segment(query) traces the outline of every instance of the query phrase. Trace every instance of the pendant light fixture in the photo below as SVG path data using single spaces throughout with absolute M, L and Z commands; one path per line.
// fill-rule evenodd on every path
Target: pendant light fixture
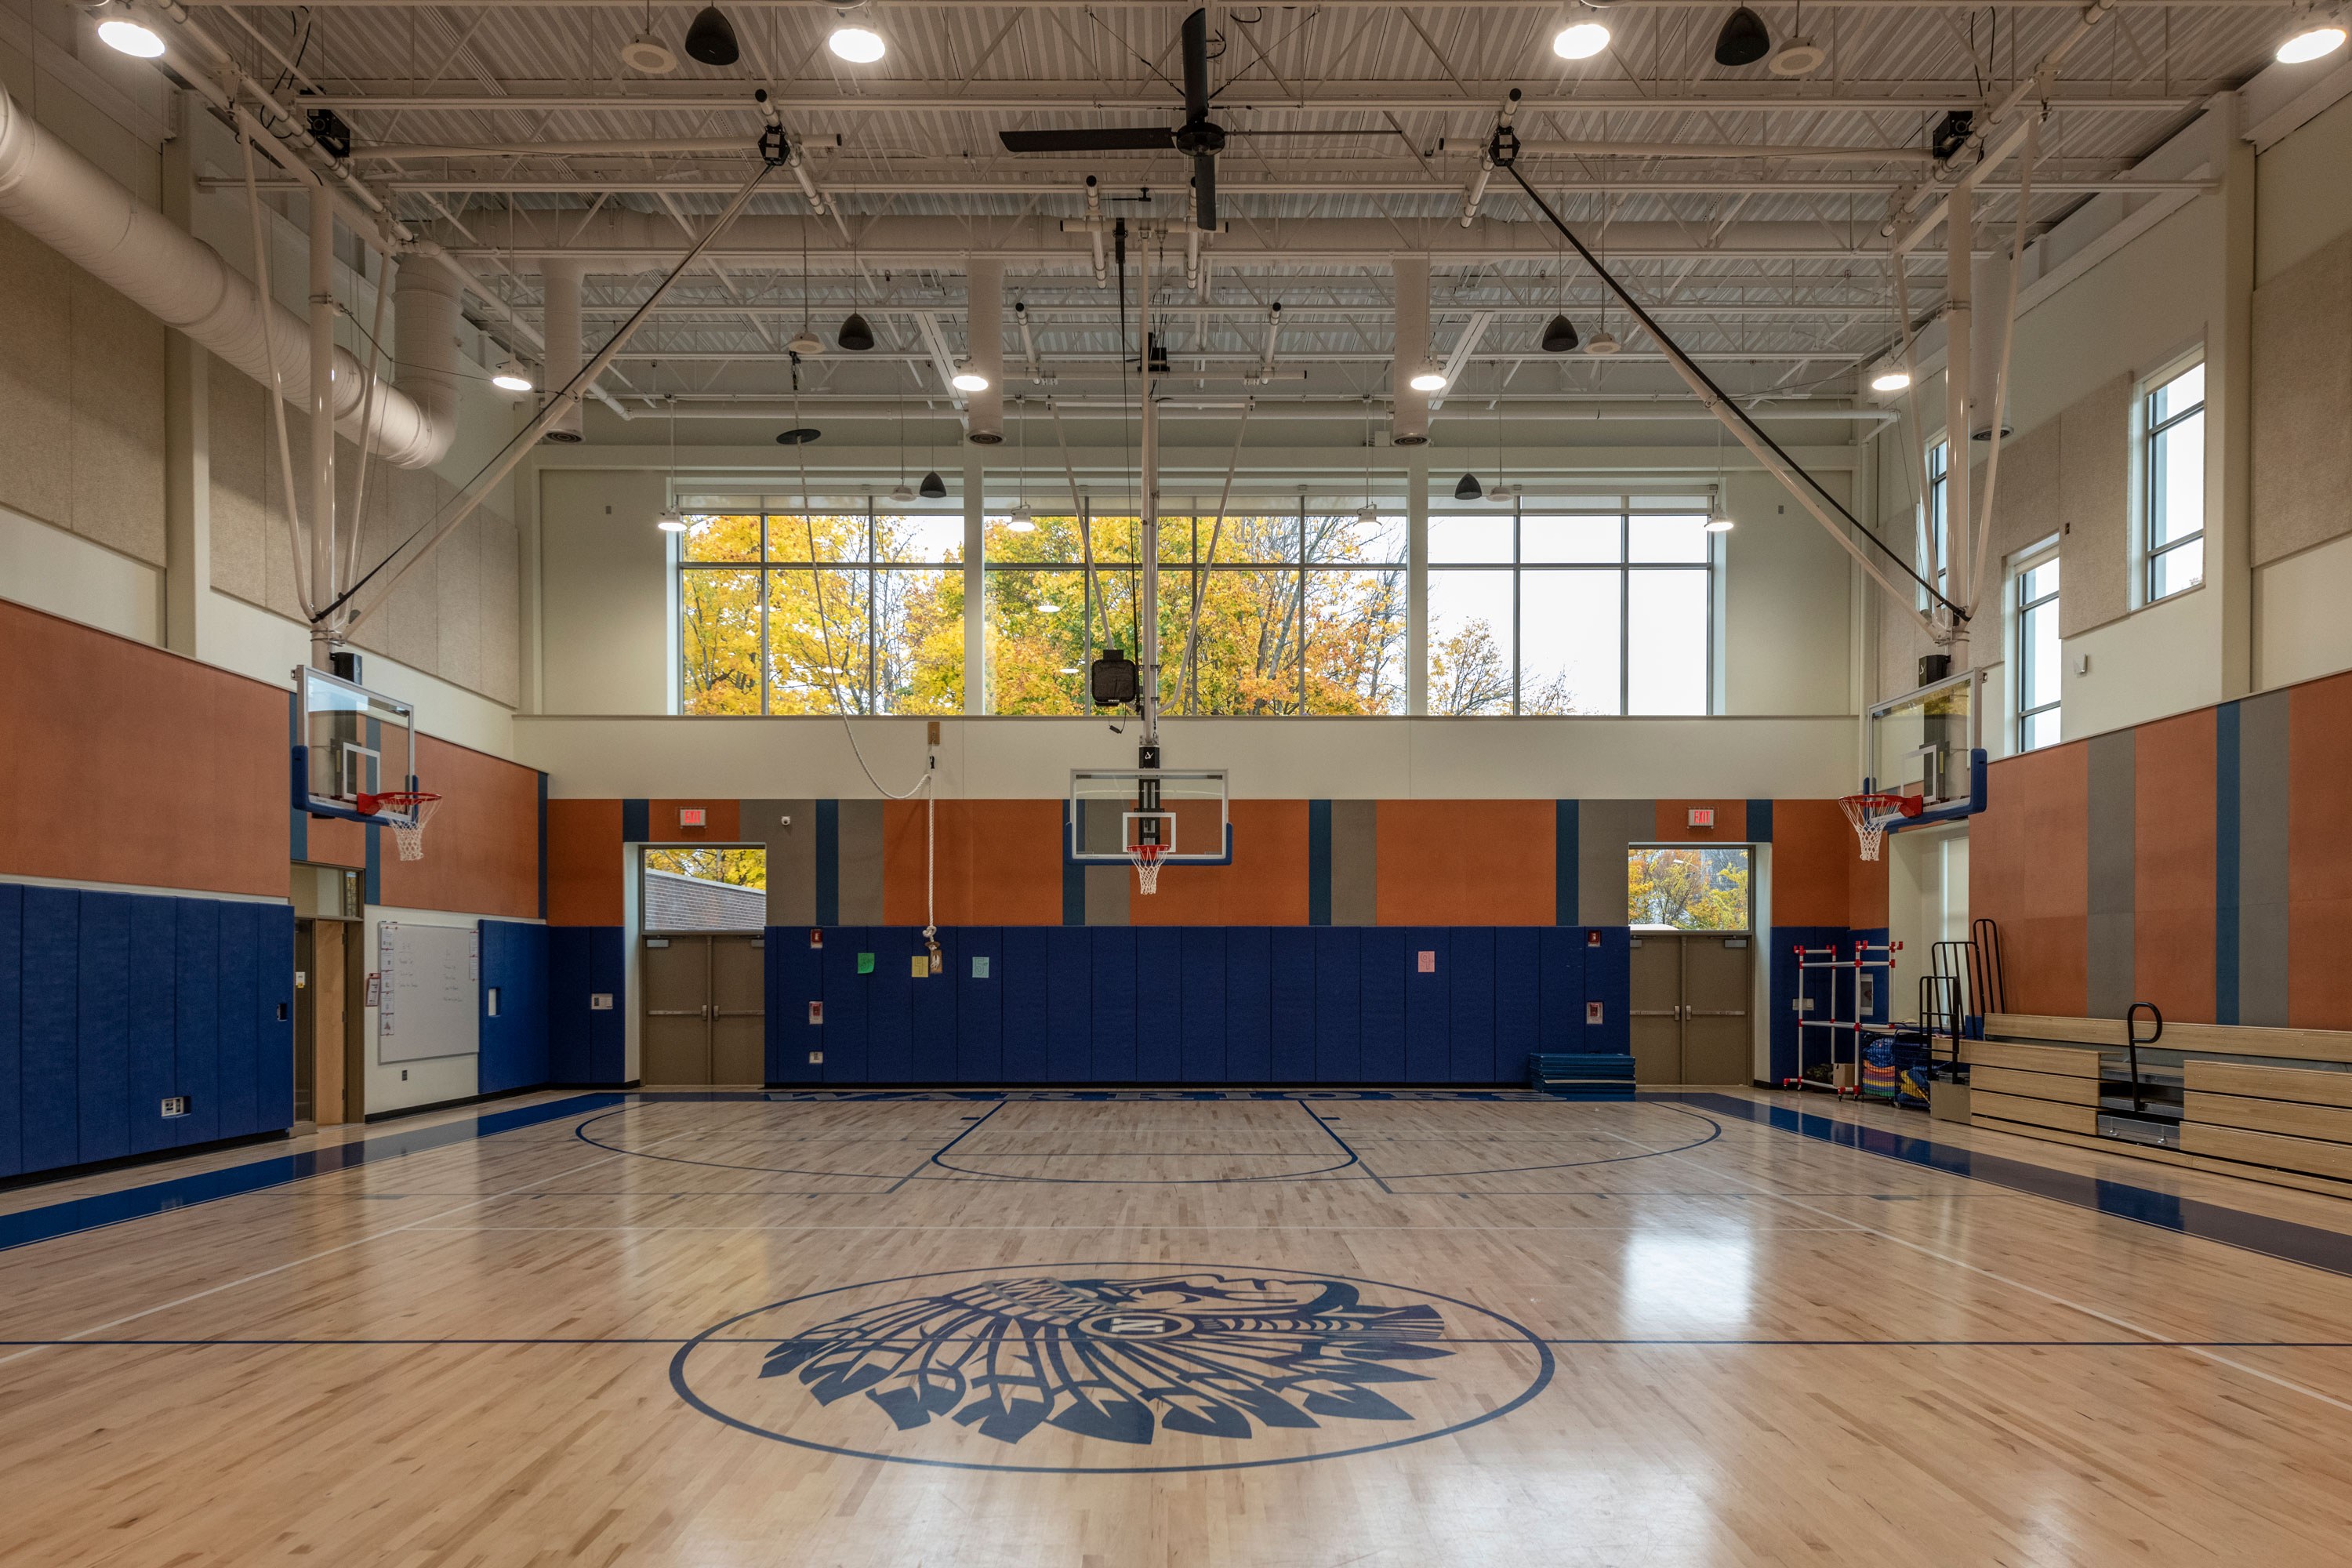
M 1572 352 L 1579 347 L 1580 341 L 1577 330 L 1565 313 L 1554 315 L 1545 326 L 1540 345 L 1544 352 L 1551 353 L 1563 353 Z
M 1619 352 L 1621 344 L 1607 330 L 1606 321 L 1610 290 L 1605 273 L 1606 259 L 1605 237 L 1609 215 L 1607 200 L 1604 195 L 1600 229 L 1601 243 L 1600 266 L 1603 272 L 1598 330 L 1583 343 L 1583 352 L 1589 355 L 1601 356 L 1612 355 Z
M 1801 2 L 1796 8 L 1796 35 L 1787 39 L 1769 59 L 1769 68 L 1772 74 L 1786 78 L 1809 76 L 1826 61 L 1826 51 L 1810 39 L 1802 36 Z
M 1569 25 L 1557 33 L 1552 41 L 1552 50 L 1559 58 L 1569 60 L 1582 60 L 1595 57 L 1607 48 L 1611 38 L 1610 29 L 1597 22 L 1587 21 Z
M 675 70 L 677 62 L 676 54 L 652 32 L 650 4 L 646 6 L 644 28 L 623 45 L 619 52 L 623 65 L 641 74 L 660 75 Z
M 701 63 L 716 67 L 733 66 L 740 60 L 740 53 L 734 29 L 719 9 L 715 5 L 703 7 L 695 16 L 685 37 L 683 48 L 690 58 Z
M 1718 475 L 1715 493 L 1715 503 L 1704 526 L 1705 531 L 1711 534 L 1727 533 L 1736 527 L 1736 521 L 1731 514 L 1727 501 L 1727 480 L 1723 463 L 1723 426 L 1718 419 L 1716 435 Z
M 1016 484 L 1017 488 L 1016 503 L 1007 520 L 1006 528 L 1009 532 L 1024 533 L 1035 531 L 1034 517 L 1025 500 L 1025 396 L 1015 398 L 1016 449 Z
M 943 479 L 933 467 L 925 474 L 918 488 L 919 493 L 922 498 L 933 500 L 944 499 L 947 493 Z M 927 432 L 927 460 L 936 462 L 935 440 L 932 435 Z
M 853 237 L 850 276 L 851 310 L 842 322 L 836 335 L 837 343 L 845 351 L 858 353 L 868 352 L 876 346 L 876 337 L 870 323 L 856 308 L 858 287 L 861 272 L 856 240 Z M 804 246 L 808 220 L 804 218 L 803 226 Z
M 510 355 L 491 377 L 492 384 L 500 390 L 516 393 L 530 392 L 534 384 L 526 366 L 516 357 Z
M 1487 499 L 1497 503 L 1507 504 L 1516 500 L 1517 490 L 1507 481 L 1504 454 L 1504 437 L 1501 404 L 1501 376 L 1498 369 L 1496 392 L 1493 404 L 1496 448 L 1496 483 L 1486 491 Z
M 887 52 L 887 41 L 879 32 L 866 24 L 863 16 L 864 0 L 853 0 L 838 8 L 836 25 L 826 39 L 828 49 L 836 58 L 851 64 L 871 64 L 880 61 Z
M 1729 68 L 1746 67 L 1763 59 L 1771 50 L 1770 35 L 1765 24 L 1756 12 L 1743 5 L 1738 7 L 1723 25 L 1714 47 L 1714 58 L 1718 65 Z
M 907 482 L 905 475 L 905 406 L 901 400 L 898 412 L 898 479 L 889 493 L 892 502 L 903 504 L 915 499 L 915 492 Z
M 676 488 L 677 400 L 675 394 L 667 394 L 665 398 L 668 413 L 670 454 L 668 478 L 668 489 L 674 497 Z M 656 526 L 662 532 L 683 533 L 687 528 L 685 519 L 673 500 L 656 519 Z
M 1364 471 L 1364 502 L 1356 518 L 1359 524 L 1368 528 L 1375 526 L 1379 523 L 1379 513 L 1372 499 L 1372 453 L 1375 437 L 1373 401 L 1368 395 L 1365 399 Z
M 1462 500 L 1474 500 L 1481 498 L 1484 492 L 1481 484 L 1474 474 L 1465 472 L 1458 482 L 1454 491 L 1454 499 Z
M 2320 11 L 2305 11 L 2294 19 L 2292 32 L 2277 47 L 2274 58 L 2281 63 L 2298 64 L 2324 58 L 2343 47 L 2347 38 L 2347 30 L 2340 16 L 2331 16 Z
M 158 58 L 164 53 L 165 45 L 160 36 L 140 22 L 130 16 L 108 16 L 97 24 L 97 34 L 100 40 L 112 49 L 138 58 Z

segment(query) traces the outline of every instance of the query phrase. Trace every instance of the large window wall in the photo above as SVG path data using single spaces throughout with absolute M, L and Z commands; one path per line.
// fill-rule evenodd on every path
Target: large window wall
M 966 573 L 961 514 L 887 508 L 851 496 L 804 508 L 772 498 L 688 498 L 675 558 L 678 711 L 690 714 L 949 713 L 965 711 Z M 1456 715 L 1703 713 L 1711 710 L 1717 544 L 1704 531 L 1708 498 L 1619 495 L 1433 516 L 1428 530 L 1428 712 Z M 1165 711 L 1216 716 L 1402 714 L 1409 684 L 1408 531 L 1402 508 L 1328 510 L 1296 503 L 1162 519 L 1158 605 Z M 1106 646 L 1134 653 L 1139 644 L 1139 528 L 1134 516 L 991 515 L 982 526 L 982 710 L 1006 714 L 1086 714 L 1087 663 Z M 1185 661 L 1186 630 L 1198 620 L 1194 657 Z

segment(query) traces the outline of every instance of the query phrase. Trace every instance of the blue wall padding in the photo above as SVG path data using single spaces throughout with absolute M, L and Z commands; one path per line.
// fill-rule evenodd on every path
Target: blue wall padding
M 1272 931 L 1264 926 L 1226 929 L 1226 1081 L 1240 1083 L 1266 1082 L 1272 1077 Z
M 1361 928 L 1326 926 L 1312 930 L 1314 991 L 1314 1082 L 1364 1082 L 1361 1066 Z
M 528 922 L 484 920 L 479 926 L 480 968 L 478 1092 L 488 1094 L 537 1087 L 551 1080 L 548 994 L 551 971 L 550 932 L 546 926 Z M 499 1009 L 495 1018 L 488 1012 L 490 990 L 498 991 Z
M 129 1121 L 129 933 L 131 896 L 119 893 L 84 891 L 81 900 L 79 962 L 77 1100 L 79 1132 L 77 1157 L 81 1163 L 115 1159 L 130 1154 Z
M 1182 963 L 1183 930 L 1176 927 L 1141 927 L 1134 929 L 1136 1041 L 1133 1078 L 1143 1082 L 1178 1082 L 1183 1080 L 1183 1026 L 1187 999 Z
M 625 994 L 623 931 L 618 927 L 547 927 L 547 977 L 544 1007 L 547 1022 L 548 1082 L 569 1085 L 618 1085 L 625 1082 L 625 1021 L 631 1000 Z M 590 999 L 595 994 L 610 994 L 614 1005 L 608 1010 L 593 1009 Z
M 1270 930 L 1270 1079 L 1287 1083 L 1315 1080 L 1315 929 L 1286 926 Z
M 770 930 L 769 1058 L 772 1083 L 891 1084 L 1098 1083 L 1508 1083 L 1519 1081 L 1531 1053 L 1625 1050 L 1630 951 L 1624 928 L 1600 928 L 1601 945 L 1587 947 L 1588 928 L 1120 927 L 964 928 L 940 933 L 947 972 L 918 978 L 909 962 L 924 949 L 912 928 L 832 928 L 814 952 L 800 931 Z M 1603 1026 L 1584 1023 L 1587 995 L 1604 1003 Z M 823 1025 L 806 1024 L 809 1003 L 823 1003 Z M 1432 973 L 1419 971 L 1422 951 L 1435 955 Z M 975 957 L 989 961 L 985 978 L 971 973 Z M 858 972 L 860 952 L 875 955 L 870 972 Z M 812 1049 L 824 1054 L 822 1068 L 805 1064 Z
M 23 890 L 19 885 L 0 883 L 0 1177 L 15 1176 L 23 1169 L 19 1065 L 21 1047 L 22 936 Z
M 1491 928 L 1456 928 L 1449 934 L 1453 970 L 1449 989 L 1450 1016 L 1449 1044 L 1452 1079 L 1458 1082 L 1483 1083 L 1496 1081 L 1494 1068 L 1495 999 L 1495 933 Z
M 1049 998 L 1039 978 L 1049 972 L 1048 940 L 1058 928 L 1007 927 L 1002 931 L 1001 965 L 996 966 L 1002 1001 L 1002 1045 L 1004 1083 L 1027 1083 L 1047 1081 Z
M 78 890 L 28 887 L 24 889 L 21 1078 L 23 1169 L 36 1171 L 76 1163 L 79 1149 L 77 1081 L 80 894 Z
M 955 1078 L 965 1082 L 992 1084 L 1006 1081 L 1003 1041 L 1005 1009 L 1003 931 L 993 928 L 970 928 L 960 932 L 960 955 L 949 971 L 955 989 L 957 1050 Z M 975 963 L 985 960 L 989 973 L 984 976 L 974 974 Z
M 1391 928 L 1361 928 L 1360 957 L 1360 1062 L 1363 1082 L 1398 1082 L 1406 1079 L 1406 970 L 1410 962 L 1407 932 Z
M 1226 1082 L 1227 986 L 1226 982 L 1226 931 L 1218 927 L 1180 927 L 1180 963 L 1167 987 L 1181 997 L 1181 1080 L 1190 1083 L 1209 1084 Z
M 960 1058 L 961 1047 L 958 994 L 960 971 L 966 971 L 964 932 L 940 929 L 936 935 L 942 951 L 943 967 L 939 973 L 911 980 L 908 1010 L 911 1024 L 912 1080 L 921 1082 L 951 1082 L 961 1079 Z M 914 952 L 924 955 L 928 965 L 928 952 L 919 944 Z
M 220 904 L 205 900 L 179 900 L 175 950 L 174 1038 L 178 1091 L 189 1097 L 189 1114 L 171 1123 L 175 1146 L 200 1145 L 221 1136 L 218 1084 L 218 1035 Z
M 176 952 L 177 900 L 166 897 L 141 896 L 131 899 L 127 949 L 131 960 L 126 980 L 128 1068 L 125 1118 L 130 1153 L 149 1153 L 176 1145 L 174 1123 L 158 1114 L 161 1100 L 177 1093 L 175 995 L 178 979 L 175 963 L 158 960 Z
M 1831 1030 L 1808 1030 L 1812 1038 L 1800 1056 L 1799 1017 L 1827 1018 L 1833 1000 L 1838 1018 L 1854 1016 L 1853 970 L 1846 966 L 1807 973 L 1805 993 L 1814 1003 L 1813 1012 L 1801 1016 L 1794 1010 L 1801 973 L 1795 948 L 1833 946 L 1841 956 L 1849 955 L 1855 940 L 1882 944 L 1889 935 L 1885 928 L 1851 928 L 1830 926 L 1782 926 L 1772 928 L 1769 938 L 1770 1074 L 1773 1082 L 1795 1076 L 1806 1060 L 1825 1060 L 1830 1055 Z M 1897 969 L 1879 972 L 1877 1002 L 1864 1021 L 1884 1023 L 1895 985 L 1910 986 L 1905 1002 L 1915 1005 L 1918 970 Z M 1851 1038 L 1840 1036 L 1836 1052 L 1842 1060 L 1850 1055 Z
M 1045 991 L 1046 1001 L 1045 1038 L 1045 1081 L 1066 1082 L 1090 1081 L 1092 1071 L 1092 936 L 1096 929 L 1079 925 L 1046 929 Z
M 0 883 L 0 1177 L 34 1173 L 288 1128 L 293 1118 L 293 921 L 288 906 Z M 190 1115 L 166 1119 L 162 1102 L 182 1095 L 190 1100 Z
M 1447 930 L 1441 928 L 1405 928 L 1405 1082 L 1437 1083 L 1451 1079 L 1449 990 L 1451 969 Z M 1428 973 L 1421 968 L 1420 954 L 1430 953 L 1433 966 Z
M 1092 1030 L 1089 1056 L 1093 1081 L 1119 1082 L 1136 1080 L 1138 982 L 1134 930 L 1127 927 L 1100 927 L 1087 931 L 1091 949 L 1090 970 Z

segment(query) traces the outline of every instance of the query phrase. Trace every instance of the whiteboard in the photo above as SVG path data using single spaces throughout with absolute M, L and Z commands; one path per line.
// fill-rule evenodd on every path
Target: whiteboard
M 382 977 L 378 1022 L 378 1062 L 382 1065 L 478 1053 L 478 928 L 381 922 L 379 926 L 379 970 Z

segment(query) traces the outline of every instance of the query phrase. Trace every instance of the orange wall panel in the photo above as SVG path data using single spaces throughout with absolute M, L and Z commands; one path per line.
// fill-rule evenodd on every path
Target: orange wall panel
M 616 799 L 554 799 L 548 802 L 548 921 L 551 925 L 621 925 L 624 918 L 624 879 L 622 802 Z
M 2134 995 L 2155 1003 L 2168 1018 L 2210 1023 L 2214 1016 L 2216 729 L 2213 710 L 2205 710 L 2141 726 L 2134 738 Z
M 1230 807 L 1234 831 L 1234 860 L 1232 866 L 1168 866 L 1161 870 L 1156 894 L 1146 898 L 1136 889 L 1132 871 L 1129 873 L 1129 922 L 1136 925 L 1305 925 L 1308 917 L 1308 806 L 1304 800 L 1234 800 Z
M 1557 805 L 1551 800 L 1381 800 L 1376 817 L 1377 918 L 1381 925 L 1551 925 L 1557 911 Z
M 1741 843 L 1747 839 L 1746 800 L 1742 799 L 1718 799 L 1656 800 L 1654 838 L 1660 843 Z M 1688 827 L 1688 811 L 1695 807 L 1712 807 L 1716 814 L 1713 829 Z
M 287 691 L 20 605 L 0 602 L 0 871 L 28 876 L 284 898 L 289 888 L 289 697 Z M 156 793 L 168 788 L 178 798 L 169 805 Z
M 699 842 L 731 843 L 740 837 L 740 799 L 655 799 L 648 801 L 648 831 L 654 842 L 680 844 Z M 698 828 L 679 826 L 679 815 L 682 809 L 699 807 L 706 811 L 705 825 Z
M 443 796 L 427 826 L 423 860 L 402 862 L 386 830 L 380 860 L 380 902 L 389 906 L 530 919 L 539 916 L 537 773 L 532 770 L 426 735 L 418 737 L 418 775 Z M 616 852 L 608 873 L 617 898 L 620 869 Z
M 1866 923 L 1848 919 L 1853 904 L 1853 863 L 1859 859 L 1855 835 L 1834 800 L 1792 799 L 1774 801 L 1770 918 L 1776 925 L 1843 925 Z
M 2087 1009 L 2088 848 L 2088 751 L 2079 742 L 1999 761 L 1990 772 L 1987 809 L 1970 821 L 1970 910 L 1973 917 L 1991 917 L 2000 927 L 2010 1011 L 2081 1016 Z
M 2352 790 L 2352 676 L 2337 676 L 2294 688 L 2290 699 L 2289 812 L 2289 1025 L 2306 1027 L 2352 1029 L 2352 836 L 2346 833 L 2344 807 Z
M 312 816 L 307 819 L 304 830 L 304 860 L 310 863 L 354 868 L 363 868 L 366 862 L 368 830 L 360 824 L 337 818 Z
M 1060 924 L 1062 917 L 1059 836 L 1064 805 L 1059 800 L 940 800 L 936 827 L 936 920 L 940 926 Z M 922 926 L 925 908 L 925 805 L 919 801 L 885 804 L 885 918 L 892 925 Z

